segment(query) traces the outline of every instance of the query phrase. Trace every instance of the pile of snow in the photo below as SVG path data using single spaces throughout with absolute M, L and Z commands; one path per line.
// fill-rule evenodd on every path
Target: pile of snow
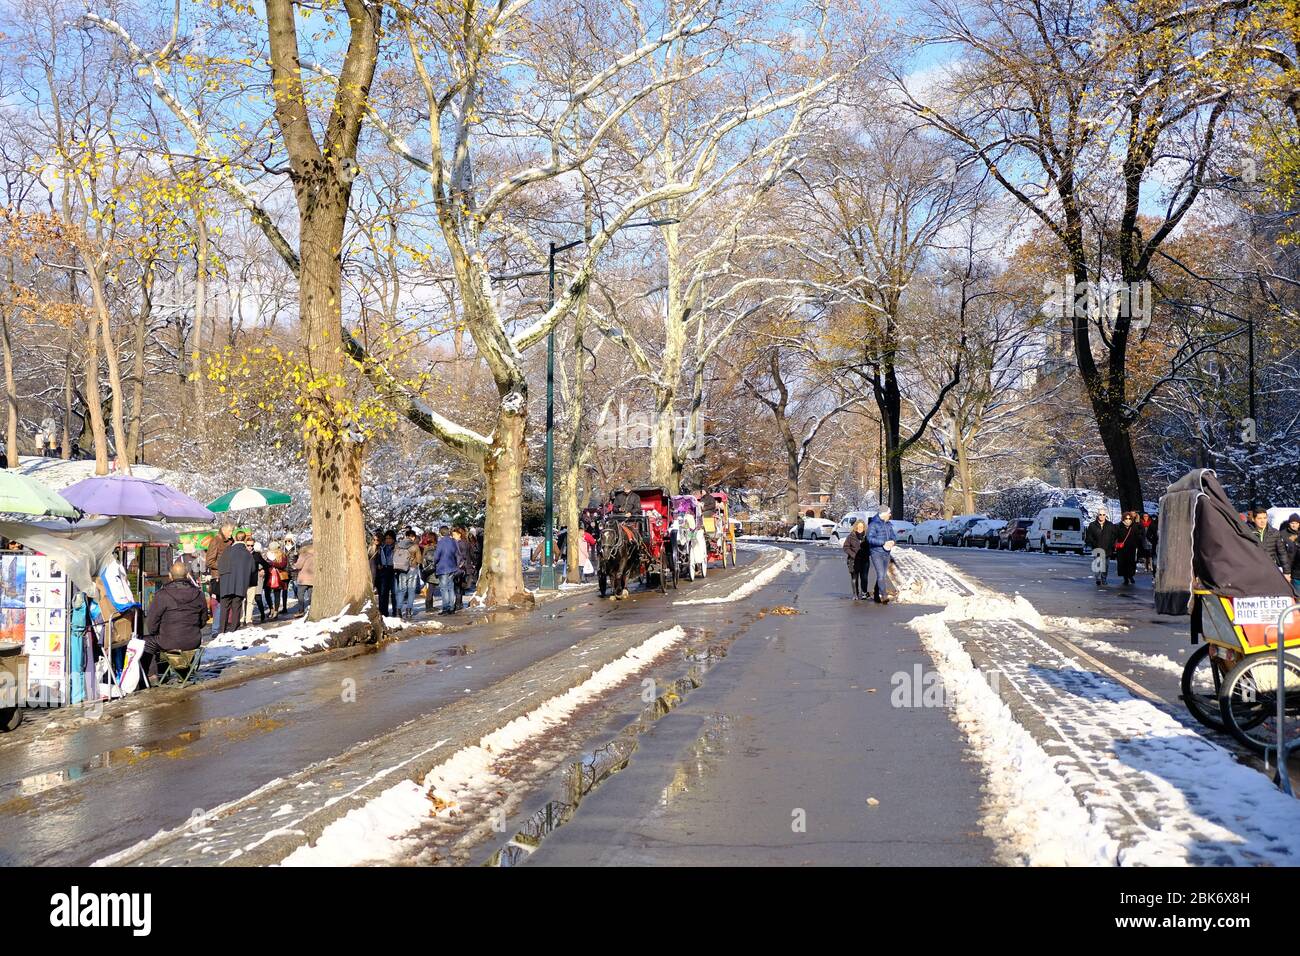
M 404 780 L 326 827 L 314 845 L 301 847 L 282 861 L 285 866 L 330 866 L 393 862 L 418 850 L 419 830 L 432 819 L 445 820 L 471 812 L 478 816 L 487 815 L 509 785 L 502 764 L 519 755 L 526 745 L 546 736 L 549 730 L 566 722 L 580 707 L 628 679 L 686 637 L 680 625 L 658 633 L 597 670 L 584 681 L 481 738 L 477 744 L 464 747 L 429 772 L 420 783 Z
M 715 598 L 680 600 L 674 602 L 675 605 L 703 605 L 729 603 L 743 600 L 772 581 L 796 559 L 796 552 L 768 546 L 762 550 L 783 551 L 782 555 L 770 566 L 760 571 L 740 586 L 723 596 Z
M 259 654 L 274 656 L 294 656 L 328 647 L 330 635 L 338 633 L 352 625 L 366 622 L 366 614 L 359 613 L 350 615 L 341 614 L 321 621 L 295 620 L 287 624 L 254 626 L 245 625 L 238 630 L 219 634 L 204 645 L 205 662 Z M 385 628 L 393 631 L 405 629 L 409 624 L 401 619 L 384 617 Z M 441 626 L 436 622 L 426 622 L 433 627 Z

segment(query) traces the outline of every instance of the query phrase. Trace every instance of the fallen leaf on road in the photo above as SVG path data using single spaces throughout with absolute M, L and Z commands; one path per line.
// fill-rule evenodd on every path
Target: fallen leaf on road
M 873 797 L 869 797 L 867 800 L 867 804 L 874 807 L 879 805 L 879 800 Z

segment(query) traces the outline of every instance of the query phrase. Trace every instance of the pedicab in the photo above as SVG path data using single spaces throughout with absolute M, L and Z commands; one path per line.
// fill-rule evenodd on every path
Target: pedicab
M 717 504 L 713 513 L 705 511 L 702 518 L 707 544 L 708 562 L 721 561 L 725 569 L 729 559 L 731 566 L 736 567 L 736 553 L 734 531 L 730 520 L 728 496 L 726 492 L 719 491 L 710 493 Z
M 686 577 L 693 581 L 697 575 L 703 577 L 707 574 L 708 554 L 701 518 L 700 502 L 693 495 L 679 495 L 672 498 L 674 519 L 673 550 L 675 568 L 678 578 Z
M 1286 743 L 1294 742 L 1300 726 L 1300 657 L 1287 649 L 1300 647 L 1300 615 L 1290 613 L 1278 649 L 1278 615 L 1296 602 L 1294 589 L 1251 535 L 1211 470 L 1198 468 L 1171 486 L 1161 501 L 1155 591 L 1158 614 L 1190 614 L 1190 641 L 1196 646 L 1183 670 L 1180 696 L 1192 715 L 1203 725 L 1229 734 L 1259 755 L 1278 747 L 1278 689 L 1282 688 Z

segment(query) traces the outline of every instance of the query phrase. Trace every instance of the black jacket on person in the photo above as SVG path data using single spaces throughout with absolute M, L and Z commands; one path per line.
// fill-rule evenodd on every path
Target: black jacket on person
M 201 591 L 187 580 L 169 582 L 158 588 L 151 599 L 146 621 L 146 632 L 162 650 L 175 651 L 194 650 L 200 646 L 203 628 L 208 620 L 207 603 Z
M 256 582 L 258 566 L 254 555 L 244 542 L 236 542 L 226 549 L 220 557 L 219 566 L 219 597 L 246 597 L 249 588 Z
M 1289 531 L 1289 525 L 1285 524 L 1278 532 L 1274 545 L 1274 552 L 1277 564 L 1283 571 L 1295 577 L 1297 573 L 1297 565 L 1300 560 L 1300 536 L 1293 537 Z
M 638 494 L 634 491 L 625 492 L 619 491 L 612 497 L 613 512 L 623 514 L 642 514 L 642 503 Z
M 868 551 L 866 544 L 866 532 L 859 534 L 855 529 L 845 539 L 843 548 L 848 566 L 852 571 L 859 568 Z
M 1282 566 L 1277 547 L 1280 536 L 1277 530 L 1268 525 L 1262 530 L 1249 523 L 1247 529 L 1252 540 L 1260 546 L 1264 552 L 1280 566 Z
M 1104 525 L 1095 518 L 1086 528 L 1084 538 L 1086 546 L 1090 549 L 1103 549 L 1108 556 L 1111 552 L 1116 538 L 1115 523 L 1108 520 Z

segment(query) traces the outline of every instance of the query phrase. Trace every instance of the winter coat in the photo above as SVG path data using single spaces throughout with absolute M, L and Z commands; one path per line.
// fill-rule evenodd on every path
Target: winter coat
M 464 539 L 454 539 L 456 544 L 458 565 L 457 568 L 457 573 L 463 575 L 467 572 L 470 566 L 470 551 L 469 542 Z
M 435 549 L 433 562 L 435 572 L 439 575 L 456 573 L 460 564 L 460 557 L 456 542 L 450 534 L 439 538 L 438 544 Z
M 634 490 L 626 493 L 619 491 L 613 497 L 612 502 L 614 512 L 628 514 L 640 514 L 642 510 L 642 503 L 638 494 Z
M 1271 527 L 1267 527 L 1261 530 L 1248 523 L 1247 529 L 1253 541 L 1258 544 L 1271 559 L 1277 559 L 1277 546 L 1280 536 L 1276 530 Z
M 1087 547 L 1094 550 L 1101 549 L 1109 555 L 1113 549 L 1116 533 L 1114 522 L 1108 521 L 1103 524 L 1095 518 L 1085 529 L 1084 540 Z
M 213 538 L 207 549 L 206 564 L 210 573 L 215 576 L 219 574 L 219 565 L 221 557 L 233 542 L 225 538 L 218 532 Z
M 860 534 L 856 531 L 852 531 L 846 538 L 843 547 L 846 557 L 846 561 L 850 570 L 857 568 L 869 549 L 862 546 L 866 543 L 866 532 Z
M 1145 547 L 1145 539 L 1140 525 L 1134 523 L 1126 527 L 1121 523 L 1116 523 L 1113 546 L 1119 572 L 1122 577 L 1129 578 L 1134 576 L 1137 562 Z
M 294 567 L 294 571 L 299 587 L 314 587 L 314 547 L 309 546 L 300 549 Z
M 146 633 L 153 638 L 161 649 L 171 651 L 194 650 L 200 646 L 203 628 L 208 620 L 207 604 L 201 591 L 188 580 L 170 581 L 159 588 L 152 597 L 146 621 Z
M 1283 572 L 1296 576 L 1297 570 L 1297 563 L 1300 559 L 1300 536 L 1292 536 L 1289 530 L 1289 524 L 1285 524 L 1279 530 L 1274 543 L 1274 553 L 1276 562 Z
M 218 597 L 245 597 L 250 586 L 255 585 L 258 567 L 256 557 L 243 542 L 235 542 L 226 549 L 221 556 L 218 569 L 220 576 L 218 591 Z
M 868 523 L 866 533 L 866 541 L 871 550 L 883 549 L 886 542 L 893 542 L 897 540 L 897 536 L 891 521 L 882 520 L 879 516 L 874 516 Z

